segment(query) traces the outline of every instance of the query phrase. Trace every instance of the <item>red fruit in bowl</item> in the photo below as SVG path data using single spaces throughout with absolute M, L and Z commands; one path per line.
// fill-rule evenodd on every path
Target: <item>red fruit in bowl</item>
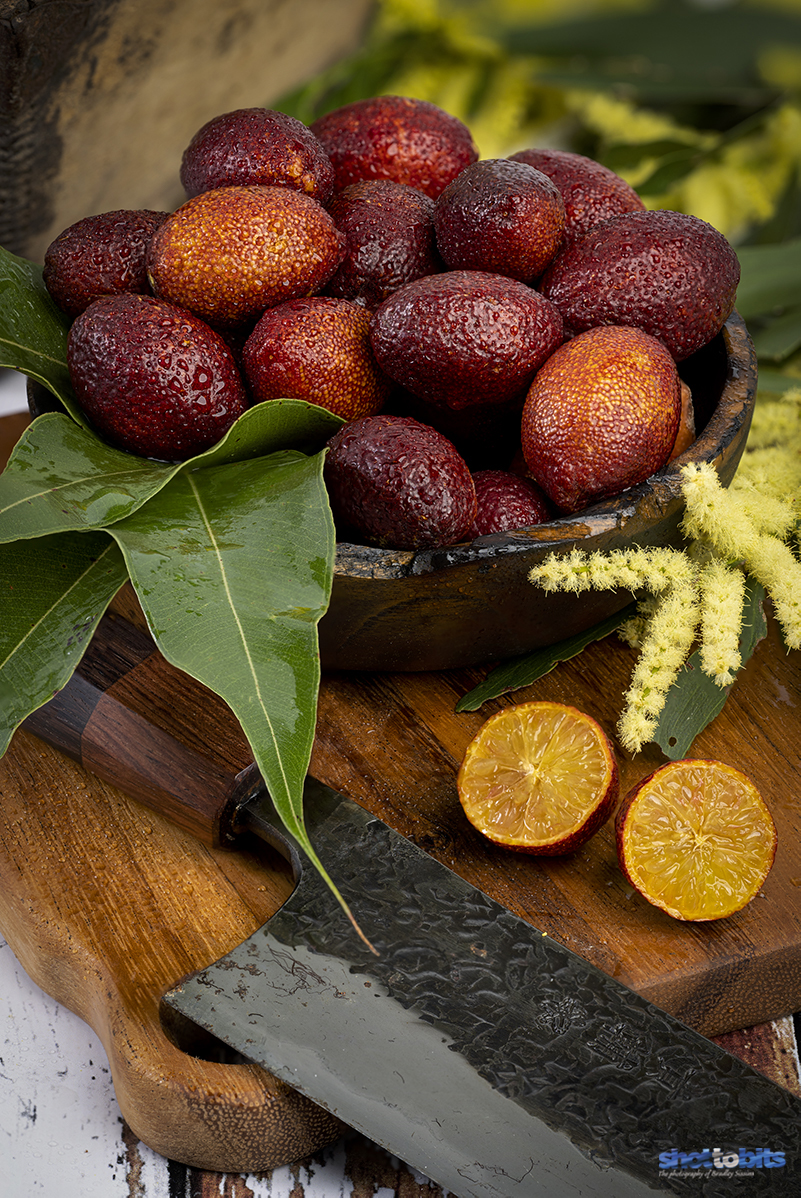
M 325 288 L 325 294 L 355 301 L 372 310 L 401 286 L 417 278 L 442 271 L 443 265 L 436 248 L 433 220 L 434 201 L 424 193 L 400 183 L 384 179 L 360 181 L 341 190 L 326 207 L 334 222 L 347 239 L 347 250 L 344 260 Z
M 458 410 L 479 404 L 502 404 L 522 397 L 537 369 L 563 340 L 563 320 L 549 300 L 519 281 L 498 275 L 475 271 L 454 271 L 419 279 L 399 289 L 379 306 L 373 317 L 371 340 L 379 366 L 396 382 L 429 403 Z
M 611 218 L 568 246 L 545 272 L 539 288 L 559 309 L 567 326 L 576 333 L 601 325 L 637 326 L 664 343 L 676 361 L 682 361 L 708 343 L 717 334 L 733 309 L 740 275 L 739 261 L 731 245 L 713 226 L 693 216 L 666 210 L 632 212 Z
M 44 258 L 43 281 L 54 302 L 71 317 L 76 317 L 95 300 L 103 296 L 124 293 L 150 294 L 150 287 L 146 271 L 147 252 L 153 234 L 168 217 L 169 213 L 147 210 L 116 210 L 83 218 L 66 229 L 47 247 Z
M 477 270 L 500 274 L 528 284 L 538 278 L 556 255 L 563 241 L 565 222 L 564 204 L 558 188 L 545 174 L 524 163 L 503 159 L 480 161 L 465 168 L 440 195 L 435 204 L 434 221 L 439 252 L 450 269 Z
M 476 513 L 475 489 L 469 469 L 452 444 L 441 433 L 409 417 L 381 415 L 356 420 L 341 428 L 329 442 L 324 475 L 335 517 L 358 531 L 368 542 L 383 547 L 412 550 L 449 545 L 465 539 Z
M 334 185 L 333 166 L 316 138 L 302 121 L 281 112 L 255 107 L 235 110 L 215 117 L 198 130 L 184 152 L 180 170 L 181 181 L 189 197 L 217 187 L 255 184 L 269 186 L 282 186 L 304 193 L 324 204 L 331 197 Z
M 114 446 L 139 455 L 169 461 L 184 461 L 217 443 L 247 407 L 246 393 L 231 353 L 220 336 L 191 313 L 149 296 L 123 295 L 96 300 L 72 324 L 68 338 L 67 356 L 70 375 L 78 401 L 100 434 Z
M 369 340 L 370 315 L 363 308 L 346 300 L 329 297 L 311 297 L 287 302 L 267 310 L 256 325 L 243 349 L 243 367 L 254 399 L 259 402 L 285 397 L 302 399 L 325 408 L 348 420 L 377 413 L 384 406 L 391 384 L 376 365 Z
M 508 471 L 488 469 L 474 472 L 473 479 L 476 492 L 477 508 L 476 516 L 468 535 L 471 540 L 479 536 L 517 530 L 540 524 L 552 518 L 552 509 L 547 497 L 533 481 Z
M 636 191 L 623 179 L 613 171 L 592 159 L 574 152 L 544 148 L 532 148 L 520 151 L 510 156 L 511 161 L 527 164 L 548 176 L 560 191 L 565 209 L 565 239 L 571 240 L 581 236 L 595 226 L 614 216 L 627 212 L 644 210 L 644 204 Z
M 462 122 L 430 102 L 404 97 L 389 95 L 355 101 L 331 112 L 313 122 L 310 127 L 334 165 L 337 190 L 364 179 L 391 179 L 415 188 L 435 198 L 464 167 L 477 160 L 478 153 L 469 130 Z

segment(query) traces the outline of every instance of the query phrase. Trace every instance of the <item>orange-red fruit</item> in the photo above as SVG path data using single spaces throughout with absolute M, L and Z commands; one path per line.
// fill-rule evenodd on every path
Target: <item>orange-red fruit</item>
M 745 774 L 719 761 L 698 759 L 669 762 L 630 789 L 616 816 L 616 845 L 621 868 L 630 884 L 652 904 L 679 920 L 712 920 L 726 917 L 744 908 L 759 891 L 773 864 L 778 839 L 774 822 L 754 783 Z
M 457 776 L 458 796 L 468 819 L 486 838 L 503 847 L 539 855 L 557 855 L 575 851 L 600 829 L 615 809 L 619 790 L 618 766 L 609 739 L 594 718 L 566 704 L 545 701 L 525 703 L 502 709 L 485 722 L 467 748 Z
M 312 123 L 310 127 L 334 165 L 337 190 L 364 179 L 389 179 L 416 188 L 434 199 L 463 168 L 478 159 L 478 153 L 469 130 L 462 122 L 430 102 L 391 95 L 360 100 L 336 109 Z
M 147 268 L 155 295 L 192 311 L 214 327 L 233 328 L 259 316 L 269 306 L 317 292 L 334 273 L 345 251 L 345 240 L 324 208 L 312 198 L 287 188 L 255 186 L 218 187 L 188 200 L 165 221 L 151 241 Z
M 536 280 L 555 257 L 563 241 L 565 222 L 564 204 L 558 188 L 547 176 L 524 163 L 502 159 L 480 161 L 465 168 L 444 190 L 435 203 L 434 222 L 439 252 L 450 269 L 475 270 L 501 274 L 528 284 Z
M 217 187 L 255 184 L 288 187 L 325 203 L 333 193 L 334 173 L 330 160 L 315 137 L 301 121 L 281 112 L 255 107 L 235 110 L 215 117 L 198 130 L 184 152 L 180 170 L 181 181 L 189 197 Z
M 704 346 L 716 335 L 733 310 L 740 273 L 739 261 L 731 245 L 713 226 L 693 216 L 665 210 L 626 213 L 607 220 L 565 247 L 543 276 L 539 288 L 558 307 L 568 328 L 577 333 L 604 324 L 639 327 L 664 342 L 676 361 L 682 361 Z
M 348 420 L 375 414 L 384 406 L 391 383 L 377 367 L 369 342 L 370 315 L 364 309 L 346 300 L 324 297 L 312 297 L 290 301 L 267 310 L 257 323 L 243 349 L 244 370 L 253 397 L 258 402 L 281 398 L 298 398 L 316 404 Z
M 614 216 L 627 212 L 644 210 L 644 204 L 635 190 L 623 179 L 612 170 L 589 158 L 574 152 L 543 148 L 530 148 L 511 155 L 511 161 L 526 163 L 549 177 L 560 191 L 565 207 L 565 236 L 567 241 L 581 236 L 595 226 Z
M 522 398 L 536 371 L 563 338 L 563 324 L 557 309 L 539 293 L 514 279 L 479 271 L 452 271 L 416 280 L 397 290 L 375 310 L 370 338 L 380 367 L 396 382 L 429 403 L 458 410 L 484 404 L 502 404 Z
M 355 420 L 339 430 L 329 442 L 324 476 L 337 523 L 352 526 L 367 542 L 384 547 L 410 550 L 446 546 L 464 539 L 476 513 L 475 490 L 469 468 L 450 441 L 434 429 L 409 417 L 379 415 Z
M 560 509 L 573 513 L 593 501 L 616 494 L 647 479 L 666 462 L 676 438 L 681 407 L 681 386 L 675 363 L 663 344 L 639 329 L 601 325 L 561 345 L 538 371 L 526 397 L 521 424 L 522 449 L 529 473 Z

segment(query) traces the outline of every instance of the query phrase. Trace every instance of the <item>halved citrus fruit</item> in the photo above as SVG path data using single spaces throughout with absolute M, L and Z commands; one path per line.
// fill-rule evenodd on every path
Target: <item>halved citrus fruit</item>
M 591 837 L 611 815 L 618 797 L 618 767 L 610 742 L 600 725 L 591 717 L 570 706 L 554 702 L 538 701 L 508 707 L 488 718 L 468 746 L 457 776 L 458 796 L 468 819 L 485 837 L 502 846 L 528 853 L 554 855 L 573 851 Z
M 777 837 L 774 822 L 754 783 L 743 773 L 716 760 L 670 761 L 633 787 L 624 799 L 616 818 L 617 851 L 621 869 L 631 884 L 651 903 L 680 920 L 712 920 L 726 917 L 742 909 L 758 893 L 769 872 L 775 856 Z

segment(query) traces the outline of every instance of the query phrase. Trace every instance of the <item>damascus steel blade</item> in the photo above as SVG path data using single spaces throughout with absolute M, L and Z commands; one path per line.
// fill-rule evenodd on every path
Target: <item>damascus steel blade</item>
M 293 895 L 266 925 L 224 958 L 166 994 L 166 1003 L 462 1198 L 629 1198 L 661 1192 L 716 1198 L 736 1194 L 797 1195 L 801 1190 L 801 1101 L 500 906 L 363 809 L 311 779 L 306 790 L 306 823 L 317 844 L 325 844 L 326 864 L 377 955 L 363 945 L 316 871 L 295 865 L 300 877 Z M 247 824 L 274 843 L 284 838 L 267 797 L 262 794 L 248 803 Z

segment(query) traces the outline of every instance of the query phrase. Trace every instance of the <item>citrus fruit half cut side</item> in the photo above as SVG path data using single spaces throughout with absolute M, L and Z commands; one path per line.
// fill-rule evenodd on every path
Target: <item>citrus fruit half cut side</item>
M 632 788 L 622 803 L 616 818 L 617 851 L 621 869 L 631 884 L 651 903 L 680 920 L 713 920 L 728 916 L 744 908 L 759 891 L 773 864 L 777 841 L 775 824 L 753 781 L 732 767 L 713 760 L 684 760 L 667 763 Z
M 592 836 L 611 815 L 618 797 L 618 767 L 610 742 L 600 725 L 591 717 L 567 705 L 540 700 L 509 707 L 489 717 L 468 746 L 457 776 L 459 798 L 469 822 L 488 839 L 502 846 L 530 853 L 551 855 L 572 852 Z

